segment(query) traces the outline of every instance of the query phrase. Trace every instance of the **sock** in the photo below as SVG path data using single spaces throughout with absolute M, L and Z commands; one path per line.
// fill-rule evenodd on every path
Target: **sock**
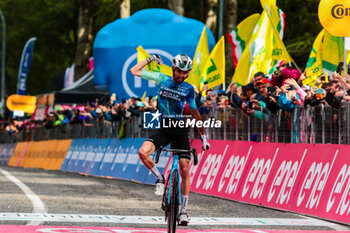
M 154 166 L 150 171 L 152 172 L 155 177 L 159 180 L 163 180 L 163 178 L 156 166 Z
M 181 209 L 180 213 L 186 213 L 186 209 L 187 207 L 189 196 L 187 195 L 182 195 L 182 202 Z

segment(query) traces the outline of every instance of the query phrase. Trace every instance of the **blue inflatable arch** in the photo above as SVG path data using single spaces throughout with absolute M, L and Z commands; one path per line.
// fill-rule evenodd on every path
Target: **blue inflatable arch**
M 193 58 L 203 27 L 206 26 L 202 22 L 192 19 L 177 15 L 172 11 L 164 9 L 147 9 L 136 12 L 128 18 L 119 19 L 103 27 L 98 33 L 95 40 L 93 49 L 94 55 L 94 84 L 97 88 L 109 90 L 112 93 L 116 93 L 119 98 L 129 98 L 133 96 L 142 96 L 146 90 L 148 95 L 156 95 L 157 88 L 153 82 L 133 77 L 129 70 L 137 61 L 137 53 L 136 49 L 140 44 L 149 53 L 156 53 L 161 55 L 165 64 L 170 66 L 172 58 L 179 53 L 184 53 Z M 208 42 L 210 51 L 214 47 L 215 43 L 214 37 L 209 29 L 207 32 Z

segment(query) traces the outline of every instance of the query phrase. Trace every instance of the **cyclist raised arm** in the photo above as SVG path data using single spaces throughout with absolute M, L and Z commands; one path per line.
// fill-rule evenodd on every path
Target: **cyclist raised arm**
M 196 108 L 195 99 L 195 92 L 193 86 L 183 81 L 188 77 L 192 67 L 192 61 L 186 54 L 179 54 L 172 60 L 173 77 L 169 77 L 162 73 L 158 72 L 150 72 L 142 68 L 155 60 L 159 65 L 162 64 L 162 59 L 157 55 L 153 55 L 146 59 L 136 64 L 130 71 L 133 75 L 149 80 L 155 81 L 158 86 L 158 108 L 163 117 L 176 123 L 184 120 L 182 114 L 186 101 L 191 109 L 192 116 L 197 120 L 202 120 L 201 116 Z M 162 196 L 164 192 L 164 176 L 158 170 L 154 162 L 150 156 L 153 152 L 161 146 L 164 147 L 170 143 L 177 149 L 191 150 L 188 134 L 188 129 L 184 127 L 182 129 L 178 123 L 176 127 L 163 128 L 163 127 L 147 138 L 139 150 L 139 156 L 144 164 L 153 174 L 157 179 L 155 190 L 156 196 Z M 180 225 L 187 225 L 189 220 L 186 211 L 189 197 L 190 187 L 190 155 L 182 153 L 179 157 L 180 173 L 182 180 L 181 190 L 182 196 L 182 204 L 179 219 Z M 203 149 L 208 150 L 210 146 L 204 133 L 204 128 L 199 128 L 203 144 Z

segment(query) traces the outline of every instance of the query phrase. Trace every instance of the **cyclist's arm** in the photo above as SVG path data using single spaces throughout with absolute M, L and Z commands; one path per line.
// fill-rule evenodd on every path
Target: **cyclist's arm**
M 147 60 L 147 59 L 138 63 L 130 69 L 130 72 L 135 76 L 137 76 L 147 80 L 151 80 L 159 84 L 162 78 L 161 79 L 161 74 L 163 73 L 155 72 L 150 72 L 142 68 L 149 64 Z
M 195 98 L 195 93 L 193 88 L 191 88 L 186 100 L 191 111 L 191 113 L 192 117 L 196 119 L 196 121 L 200 120 L 201 122 L 202 118 L 196 107 Z M 202 135 L 205 135 L 204 128 L 200 127 L 202 128 L 198 128 L 199 133 Z
M 196 119 L 197 122 L 199 120 L 202 121 L 202 118 L 200 114 L 197 109 L 195 109 L 191 111 L 191 113 L 192 117 Z M 205 133 L 204 128 L 202 127 L 199 128 L 198 126 L 198 130 L 201 135 L 204 135 Z
M 142 71 L 142 70 L 145 66 L 149 64 L 147 60 L 147 59 L 144 60 L 138 63 L 130 69 L 130 72 L 135 76 L 141 77 Z

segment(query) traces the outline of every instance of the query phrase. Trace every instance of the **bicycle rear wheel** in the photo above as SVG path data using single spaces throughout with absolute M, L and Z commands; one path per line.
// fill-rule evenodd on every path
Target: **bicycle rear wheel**
M 179 206 L 179 182 L 178 171 L 176 170 L 174 170 L 172 174 L 171 186 L 170 195 L 170 207 L 168 213 L 167 219 L 168 231 L 170 233 L 175 233 L 176 229 L 177 222 L 177 218 Z

